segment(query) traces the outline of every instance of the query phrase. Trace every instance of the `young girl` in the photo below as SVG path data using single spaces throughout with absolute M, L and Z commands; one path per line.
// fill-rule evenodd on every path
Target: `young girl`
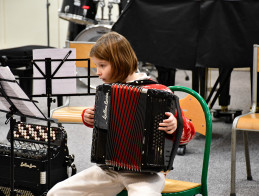
M 95 165 L 57 184 L 48 192 L 47 196 L 115 196 L 125 188 L 127 189 L 129 196 L 160 196 L 164 186 L 165 180 L 165 176 L 162 172 L 154 173 L 147 173 L 135 172 L 124 170 L 114 170 L 104 165 Z M 100 38 L 98 40 L 91 50 L 90 55 L 97 68 L 97 74 L 104 83 L 113 83 L 117 82 L 122 83 L 130 83 L 140 81 L 150 81 L 149 77 L 144 73 L 137 73 L 137 58 L 130 44 L 125 37 L 115 32 L 111 32 L 104 35 Z M 163 122 L 159 124 L 159 130 L 164 131 L 168 134 L 173 134 L 177 127 L 177 121 L 173 114 L 169 112 L 164 113 L 168 118 L 163 120 Z M 183 134 L 181 139 L 181 143 L 186 143 L 192 139 L 194 135 L 194 128 L 191 122 L 183 116 Z M 89 127 L 93 127 L 94 121 L 94 107 L 91 107 L 83 111 L 82 118 L 84 124 Z M 152 89 L 158 89 L 172 92 L 167 87 L 159 84 L 144 84 L 141 88 Z

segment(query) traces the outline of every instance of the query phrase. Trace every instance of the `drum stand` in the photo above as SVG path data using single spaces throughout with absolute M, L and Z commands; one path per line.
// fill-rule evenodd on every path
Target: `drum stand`
M 104 0 L 100 0 L 99 3 L 99 4 L 101 8 L 101 17 L 100 21 L 97 21 L 102 24 L 103 24 L 107 23 L 106 24 L 112 25 L 114 22 L 112 20 L 112 14 L 113 4 L 119 4 L 120 2 L 120 0 L 108 0 L 108 19 L 105 19 L 104 16 L 105 1 Z
M 113 6 L 114 5 L 110 2 L 108 2 L 108 11 L 109 9 L 108 16 L 108 20 L 111 21 L 112 21 L 111 17 L 112 15 L 111 10 L 112 12 Z
M 206 103 L 209 104 L 209 107 L 212 113 L 214 118 L 220 118 L 222 117 L 226 123 L 232 123 L 235 117 L 240 115 L 242 114 L 242 110 L 239 109 L 235 110 L 230 110 L 226 107 L 229 105 L 230 101 L 230 95 L 227 95 L 223 92 L 225 87 L 227 87 L 227 84 L 228 86 L 230 82 L 228 81 L 231 76 L 231 73 L 233 69 L 232 68 L 230 69 L 222 69 L 219 73 L 219 75 L 214 85 L 211 90 L 211 91 L 207 99 L 206 98 Z M 219 105 L 221 105 L 221 109 L 212 109 L 215 103 L 218 98 L 220 99 L 220 97 L 221 94 L 225 96 L 224 106 L 221 104 L 219 99 Z M 216 92 L 215 96 L 213 98 L 214 91 L 215 92 Z M 219 84 L 219 87 L 216 91 L 216 89 Z M 229 94 L 229 90 L 228 88 L 227 93 Z M 211 98 L 212 100 L 210 103 Z
M 49 0 L 47 0 L 46 6 L 47 12 L 47 46 L 50 46 L 50 39 L 49 36 L 50 38 L 49 33 L 50 35 L 49 30 L 49 7 L 50 5 Z
M 104 20 L 104 10 L 105 4 L 104 0 L 102 0 L 99 2 L 101 9 L 101 20 Z

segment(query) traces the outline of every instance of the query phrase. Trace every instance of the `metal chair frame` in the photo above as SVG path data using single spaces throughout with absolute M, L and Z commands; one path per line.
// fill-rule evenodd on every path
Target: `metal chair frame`
M 257 111 L 257 80 L 258 80 L 257 76 L 259 72 L 259 49 L 258 51 L 259 45 L 254 44 L 253 49 L 253 64 L 252 71 L 253 77 L 252 86 L 253 84 L 252 91 L 252 107 L 250 112 L 249 113 L 238 116 L 234 119 L 232 128 L 231 149 L 231 190 L 230 194 L 231 196 L 235 196 L 236 194 L 236 189 L 235 185 L 236 181 L 236 151 L 237 135 L 237 131 L 243 131 L 244 146 L 246 162 L 247 176 L 247 180 L 252 180 L 251 169 L 249 152 L 248 141 L 248 131 L 257 132 L 259 132 L 259 114 Z

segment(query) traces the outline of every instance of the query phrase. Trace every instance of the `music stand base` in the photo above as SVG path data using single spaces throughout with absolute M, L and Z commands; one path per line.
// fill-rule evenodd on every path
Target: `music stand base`
M 236 117 L 242 114 L 242 110 L 231 110 L 223 111 L 220 109 L 211 109 L 211 112 L 214 118 L 222 119 L 227 123 L 232 123 L 235 117 Z

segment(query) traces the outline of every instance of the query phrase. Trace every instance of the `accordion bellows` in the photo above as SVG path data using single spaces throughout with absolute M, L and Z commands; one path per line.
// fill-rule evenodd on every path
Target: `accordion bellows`
M 149 89 L 145 89 L 141 87 L 122 84 L 104 84 L 97 87 L 95 103 L 95 115 L 91 154 L 91 161 L 100 164 L 105 164 L 120 169 L 124 169 L 139 172 L 166 171 L 171 169 L 173 160 L 181 137 L 182 126 L 178 127 L 181 130 L 177 133 L 173 143 L 172 138 L 166 137 L 166 132 L 158 130 L 159 123 L 166 119 L 165 112 L 170 112 L 175 113 L 177 108 L 177 117 L 182 115 L 178 115 L 179 105 L 178 98 L 172 93 L 160 90 Z

